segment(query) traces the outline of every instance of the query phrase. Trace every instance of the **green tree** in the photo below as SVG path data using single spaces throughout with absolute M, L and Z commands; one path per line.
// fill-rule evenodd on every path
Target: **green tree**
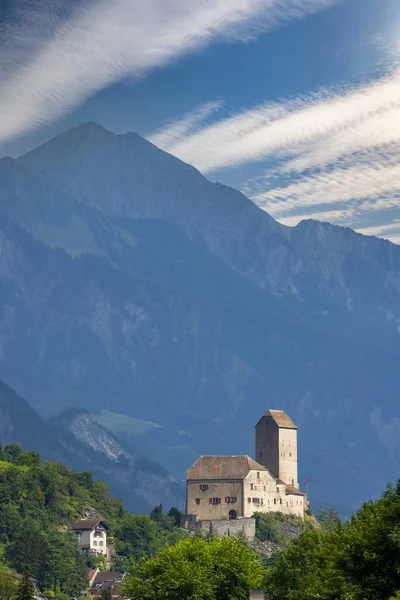
M 22 452 L 22 449 L 20 445 L 16 444 L 7 444 L 4 448 L 4 453 L 5 459 L 6 461 L 14 463 L 18 457 Z
M 263 586 L 263 568 L 257 555 L 240 540 L 228 538 L 206 540 L 198 537 L 191 537 L 172 546 L 166 547 L 157 555 L 142 561 L 126 579 L 122 594 L 132 600 L 158 600 L 164 597 L 173 600 L 247 600 L 250 588 Z
M 47 552 L 47 545 L 46 536 L 40 523 L 31 519 L 26 519 L 21 525 L 13 540 L 6 549 L 6 556 L 10 563 L 17 571 L 21 572 L 27 564 L 29 565 L 34 577 L 40 579 L 43 574 L 44 559 Z
M 35 588 L 34 581 L 32 577 L 32 573 L 29 567 L 25 566 L 23 575 L 21 580 L 18 586 L 16 591 L 15 600 L 35 600 Z
M 17 582 L 15 574 L 12 571 L 5 567 L 0 567 L 0 600 L 14 600 L 16 595 L 17 589 Z
M 176 528 L 181 526 L 181 522 L 182 512 L 175 507 L 171 507 L 167 514 L 170 517 L 174 520 Z
M 101 593 L 101 597 L 100 595 L 101 600 L 112 600 L 112 595 L 110 590 L 106 588 Z
M 22 466 L 33 467 L 37 467 L 41 465 L 41 461 L 40 456 L 37 452 L 33 451 L 28 452 L 22 452 L 15 458 L 14 463 L 17 465 Z
M 328 510 L 324 510 L 320 509 L 318 511 L 317 520 L 320 524 L 323 530 L 328 533 L 334 531 L 340 520 L 339 516 L 336 511 L 332 507 Z

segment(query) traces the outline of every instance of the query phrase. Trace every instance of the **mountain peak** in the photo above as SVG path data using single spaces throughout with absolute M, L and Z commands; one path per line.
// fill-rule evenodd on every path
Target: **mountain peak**
M 35 165 L 36 161 L 39 163 L 46 161 L 50 164 L 56 156 L 62 160 L 65 154 L 70 154 L 79 149 L 89 148 L 101 146 L 115 139 L 117 135 L 102 126 L 94 122 L 89 121 L 74 127 L 57 135 L 45 143 L 22 156 L 18 159 L 20 162 Z

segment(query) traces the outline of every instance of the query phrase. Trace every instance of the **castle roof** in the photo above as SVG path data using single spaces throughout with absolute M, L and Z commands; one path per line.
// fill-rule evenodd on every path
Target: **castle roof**
M 293 422 L 289 416 L 282 410 L 275 410 L 269 409 L 264 413 L 263 417 L 270 417 L 274 420 L 278 427 L 282 428 L 293 429 L 297 429 L 297 426 Z
M 187 480 L 219 480 L 244 479 L 248 474 L 250 470 L 263 471 L 269 471 L 264 467 L 246 455 L 240 456 L 201 456 L 187 472 Z
M 287 485 L 286 488 L 286 495 L 297 495 L 304 496 L 307 495 L 303 492 L 302 492 L 297 488 L 296 487 Z

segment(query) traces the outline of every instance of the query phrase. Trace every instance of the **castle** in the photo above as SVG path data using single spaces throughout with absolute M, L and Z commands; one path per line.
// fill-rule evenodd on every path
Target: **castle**
M 186 499 L 186 514 L 184 518 L 184 526 L 199 526 L 202 522 L 210 531 L 218 532 L 222 521 L 229 521 L 232 528 L 233 521 L 244 519 L 254 521 L 251 517 L 256 512 L 279 512 L 296 515 L 302 518 L 308 505 L 306 494 L 300 491 L 298 480 L 297 451 L 297 427 L 283 410 L 267 410 L 257 424 L 255 430 L 255 460 L 247 456 L 201 456 L 187 472 Z M 255 524 L 248 524 L 250 529 Z M 244 532 L 251 537 L 251 532 Z M 227 535 L 235 535 L 227 531 Z

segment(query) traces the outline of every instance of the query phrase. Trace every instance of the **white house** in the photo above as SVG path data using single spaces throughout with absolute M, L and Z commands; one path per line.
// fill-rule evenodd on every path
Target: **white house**
M 80 545 L 83 551 L 87 553 L 107 555 L 107 538 L 106 527 L 103 521 L 99 519 L 84 519 L 78 521 L 73 524 L 72 529 L 76 534 Z

